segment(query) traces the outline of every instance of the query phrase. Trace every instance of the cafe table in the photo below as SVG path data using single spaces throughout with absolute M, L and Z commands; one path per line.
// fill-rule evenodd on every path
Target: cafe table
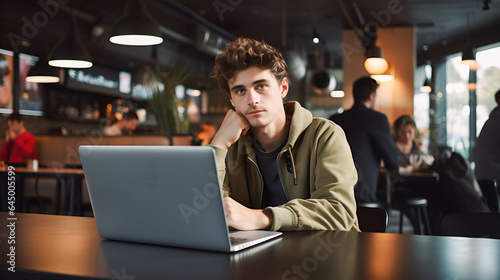
M 0 210 L 7 211 L 6 198 L 6 189 L 9 181 L 9 177 L 18 176 L 15 178 L 24 181 L 24 177 L 49 177 L 56 178 L 56 189 L 54 199 L 54 213 L 59 214 L 61 190 L 61 180 L 65 182 L 66 187 L 65 190 L 69 193 L 65 193 L 64 212 L 70 215 L 82 215 L 82 181 L 84 178 L 84 173 L 82 168 L 37 168 L 36 170 L 23 167 L 16 167 L 10 170 L 7 166 L 0 168 L 0 195 L 1 201 L 0 206 Z M 16 189 L 17 197 L 22 198 L 24 191 L 23 187 L 24 183 L 16 184 Z M 16 206 L 18 212 L 22 208 L 22 201 L 16 200 Z M 67 180 L 69 180 L 69 185 L 67 184 Z
M 500 279 L 500 240 L 476 238 L 409 235 L 401 234 L 345 232 L 339 231 L 317 231 L 285 232 L 281 237 L 236 253 L 226 253 L 106 240 L 99 238 L 94 218 L 20 213 L 11 216 L 4 212 L 0 216 L 1 225 L 0 240 L 1 249 L 0 260 L 0 279 L 196 279 L 381 279 L 385 280 L 398 279 L 451 279 Z M 6 243 L 12 235 L 15 240 L 15 273 L 8 270 L 13 266 L 8 261 L 11 250 Z M 15 222 L 15 229 L 11 230 L 6 225 Z

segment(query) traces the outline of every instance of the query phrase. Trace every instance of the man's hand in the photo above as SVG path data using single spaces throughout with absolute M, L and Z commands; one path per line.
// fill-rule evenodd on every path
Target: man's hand
M 250 125 L 246 119 L 242 114 L 230 109 L 227 113 L 222 123 L 220 128 L 214 137 L 211 143 L 212 145 L 227 149 L 234 143 L 243 135 L 245 135 L 250 128 Z
M 270 210 L 255 209 L 251 209 L 244 206 L 239 203 L 233 199 L 229 197 L 224 197 L 224 203 L 226 214 L 226 219 L 229 227 L 239 230 L 252 230 L 265 229 L 269 228 L 272 223 L 272 214 Z
M 6 131 L 5 135 L 5 139 L 7 142 L 13 140 L 16 136 L 15 132 L 9 129 L 9 130 Z

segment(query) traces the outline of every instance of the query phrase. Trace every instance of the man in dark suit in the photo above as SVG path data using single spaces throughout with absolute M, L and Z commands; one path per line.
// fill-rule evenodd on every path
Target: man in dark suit
M 376 92 L 379 85 L 374 79 L 367 77 L 362 77 L 354 82 L 353 89 L 354 104 L 352 108 L 341 114 L 333 115 L 329 119 L 341 126 L 344 130 L 351 148 L 353 157 L 358 173 L 358 182 L 355 188 L 355 194 L 357 202 L 377 202 L 376 196 L 378 176 L 381 162 L 382 159 L 387 170 L 392 171 L 397 171 L 399 163 L 398 156 L 398 151 L 391 136 L 390 126 L 387 117 L 383 114 L 373 110 L 376 96 Z
M 476 142 L 476 166 L 475 170 L 477 179 L 493 179 L 497 181 L 497 185 L 500 185 L 500 90 L 494 95 L 498 106 L 494 108 L 490 114 L 489 118 L 484 125 Z

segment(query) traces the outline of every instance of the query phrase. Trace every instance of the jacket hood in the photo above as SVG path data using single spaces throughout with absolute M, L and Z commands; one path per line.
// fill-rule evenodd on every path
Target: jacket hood
M 289 132 L 287 146 L 293 147 L 298 138 L 307 128 L 313 121 L 313 117 L 311 113 L 300 105 L 298 102 L 292 101 L 294 102 L 288 102 L 284 103 L 284 106 L 287 117 L 292 117 Z
M 302 133 L 313 121 L 313 117 L 311 113 L 300 105 L 297 101 L 292 101 L 290 102 L 286 102 L 283 104 L 287 118 L 291 118 L 291 121 L 288 135 L 288 139 L 287 143 L 283 149 L 287 149 L 293 147 L 298 138 Z M 251 132 L 242 137 L 244 143 L 238 143 L 239 150 L 244 150 L 248 153 L 251 158 L 255 158 L 250 139 Z

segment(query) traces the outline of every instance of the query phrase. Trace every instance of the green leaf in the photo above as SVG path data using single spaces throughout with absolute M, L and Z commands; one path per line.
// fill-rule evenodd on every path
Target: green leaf
M 152 76 L 157 78 L 159 83 L 163 84 L 163 88 L 158 84 L 154 87 L 152 95 L 150 99 L 151 107 L 153 113 L 156 119 L 159 133 L 168 137 L 170 137 L 175 134 L 188 133 L 189 129 L 189 118 L 187 114 L 187 100 L 183 101 L 185 110 L 183 114 L 179 115 L 177 108 L 177 104 L 181 101 L 176 97 L 175 90 L 176 86 L 184 83 L 192 76 L 193 72 L 191 71 L 187 72 L 187 64 L 183 68 L 179 69 L 170 68 L 170 69 L 161 68 L 154 72 L 151 68 L 146 69 L 151 72 Z

